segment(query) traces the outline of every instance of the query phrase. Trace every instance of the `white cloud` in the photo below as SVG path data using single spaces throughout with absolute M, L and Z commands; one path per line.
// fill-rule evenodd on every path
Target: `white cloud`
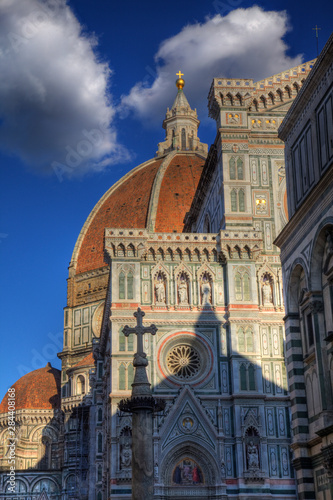
M 120 111 L 131 110 L 140 118 L 149 118 L 151 123 L 163 117 L 167 106 L 171 106 L 174 99 L 176 90 L 174 84 L 178 70 L 182 69 L 186 83 L 185 92 L 192 107 L 197 107 L 201 120 L 207 116 L 206 99 L 213 77 L 252 78 L 256 81 L 301 63 L 302 59 L 301 54 L 292 59 L 286 55 L 287 47 L 282 39 L 288 30 L 288 22 L 286 13 L 272 11 L 266 12 L 259 7 L 255 6 L 247 9 L 235 9 L 224 17 L 219 14 L 209 18 L 204 22 L 185 26 L 178 34 L 162 42 L 155 57 L 156 69 L 156 77 L 148 88 L 145 81 L 136 83 L 128 94 L 122 97 Z
M 101 170 L 111 164 L 128 158 L 128 151 L 118 143 L 116 133 L 110 126 L 114 115 L 114 109 L 108 90 L 108 84 L 111 72 L 107 63 L 99 60 L 96 54 L 97 40 L 84 32 L 65 0 L 0 0 L 0 147 L 19 156 L 36 170 L 46 172 L 55 170 L 59 177 L 66 171 L 69 175 Z

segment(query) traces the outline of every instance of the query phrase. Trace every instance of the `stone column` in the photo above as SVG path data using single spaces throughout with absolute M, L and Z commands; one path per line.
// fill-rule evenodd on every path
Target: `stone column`
M 142 324 L 142 319 L 145 314 L 139 307 L 137 311 L 134 315 L 137 319 L 137 326 L 134 328 L 124 327 L 123 332 L 125 336 L 133 333 L 137 335 L 137 352 L 134 356 L 133 364 L 135 368 L 135 374 L 132 386 L 132 397 L 126 400 L 122 400 L 119 404 L 119 409 L 125 412 L 132 413 L 132 500 L 153 500 L 154 494 L 154 465 L 153 442 L 153 413 L 164 409 L 164 402 L 157 400 L 152 397 L 152 393 L 146 370 L 148 363 L 146 353 L 143 352 L 143 337 L 144 333 L 156 334 L 157 328 L 153 325 L 145 328 Z

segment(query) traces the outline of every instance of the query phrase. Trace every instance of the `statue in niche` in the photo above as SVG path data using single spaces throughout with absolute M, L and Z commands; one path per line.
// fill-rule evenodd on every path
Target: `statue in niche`
M 211 286 L 208 279 L 207 275 L 204 275 L 202 281 L 201 290 L 202 300 L 202 304 L 203 306 L 212 304 L 211 303 Z
M 263 305 L 270 305 L 273 303 L 272 296 L 272 292 L 271 285 L 268 278 L 264 278 L 262 288 Z
M 121 464 L 122 468 L 129 468 L 131 465 L 132 452 L 128 441 L 126 441 L 122 447 L 121 454 Z
M 188 290 L 185 276 L 182 273 L 180 280 L 180 282 L 178 287 L 179 305 L 188 304 Z
M 132 442 L 131 431 L 129 428 L 124 428 L 120 437 L 120 463 L 121 469 L 126 469 L 130 467 L 131 467 L 132 455 L 132 451 L 131 446 Z
M 226 477 L 226 469 L 224 460 L 222 458 L 221 465 L 221 477 L 224 478 Z
M 254 443 L 252 439 L 248 444 L 247 447 L 247 451 L 248 469 L 258 469 L 259 467 L 259 458 L 258 449 L 256 445 Z
M 155 286 L 156 296 L 156 300 L 158 304 L 165 304 L 165 287 L 163 278 L 161 274 L 159 274 L 157 280 L 157 282 Z
M 185 430 L 188 431 L 192 430 L 192 428 L 194 424 L 193 420 L 189 417 L 187 417 L 183 420 L 182 424 Z

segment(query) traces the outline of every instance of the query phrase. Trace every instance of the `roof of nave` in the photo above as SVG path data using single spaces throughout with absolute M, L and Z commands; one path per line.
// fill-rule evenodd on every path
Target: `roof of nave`
M 23 409 L 55 409 L 60 408 L 60 398 L 61 372 L 57 369 L 52 367 L 49 362 L 45 367 L 30 372 L 22 377 L 11 387 L 15 389 L 15 411 Z M 8 391 L 2 401 L 0 407 L 0 413 L 8 413 Z
M 90 354 L 89 354 L 72 367 L 71 368 L 71 369 L 80 367 L 84 367 L 92 365 L 94 365 L 95 362 L 92 351 Z
M 84 224 L 74 249 L 71 264 L 75 270 L 75 274 L 78 274 L 100 268 L 106 265 L 104 259 L 104 234 L 105 228 L 148 228 L 153 231 L 160 232 L 182 232 L 184 227 L 184 218 L 191 205 L 202 172 L 202 168 L 205 162 L 205 155 L 190 151 L 173 151 L 165 155 L 148 161 L 133 169 L 108 190 L 94 208 Z

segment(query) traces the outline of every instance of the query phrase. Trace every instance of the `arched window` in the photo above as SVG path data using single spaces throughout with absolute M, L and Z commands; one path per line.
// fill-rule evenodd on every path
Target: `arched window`
M 100 465 L 98 465 L 97 472 L 97 482 L 101 482 L 102 480 L 102 466 Z
M 54 482 L 46 478 L 39 481 L 33 486 L 32 493 L 40 493 L 44 491 L 46 493 L 58 493 L 58 489 L 55 483 Z M 54 498 L 53 494 L 51 498 Z
M 244 274 L 243 275 L 243 298 L 245 301 L 249 301 L 250 299 L 250 278 L 248 274 L 246 273 Z
M 133 274 L 131 273 L 129 273 L 127 277 L 127 299 L 133 299 Z
M 16 478 L 15 479 L 15 493 L 27 493 L 27 488 L 24 482 Z M 9 482 L 6 487 L 6 492 L 8 492 L 8 498 L 9 498 L 13 495 L 11 482 Z
M 73 475 L 71 475 L 67 478 L 66 483 L 66 489 L 67 493 L 74 492 L 76 488 L 76 483 L 75 476 Z
M 241 273 L 236 273 L 235 278 L 235 297 L 237 301 L 241 301 L 243 297 L 242 288 L 242 278 L 240 274 Z
M 122 363 L 119 368 L 119 390 L 126 390 L 126 370 L 124 364 Z
M 121 272 L 119 276 L 119 299 L 125 299 L 125 276 L 123 272 Z
M 243 180 L 244 178 L 243 161 L 241 158 L 238 158 L 237 161 L 237 174 L 238 180 Z
M 102 500 L 102 493 L 99 491 L 97 495 L 97 500 Z
M 123 244 L 119 244 L 117 248 L 117 256 L 124 257 L 125 255 L 125 248 Z
M 122 331 L 120 331 L 119 336 L 119 351 L 125 351 L 125 342 L 126 340 L 124 335 Z
M 98 433 L 97 446 L 97 451 L 98 453 L 102 453 L 103 449 L 103 438 L 102 433 Z
M 128 257 L 132 257 L 135 256 L 135 249 L 133 245 L 131 243 L 127 248 L 127 255 Z
M 78 395 L 85 394 L 85 378 L 81 375 L 79 375 L 77 379 L 77 393 Z
M 131 389 L 131 386 L 134 380 L 134 368 L 132 363 L 131 362 L 128 366 L 128 389 Z
M 230 180 L 236 180 L 236 165 L 235 158 L 232 157 L 229 161 L 229 176 Z
M 181 149 L 184 150 L 186 149 L 186 133 L 184 127 L 181 132 Z
M 246 333 L 246 351 L 250 353 L 254 352 L 254 344 L 253 333 L 251 329 L 249 328 L 247 328 Z
M 245 364 L 241 364 L 240 369 L 240 390 L 242 390 L 246 391 L 247 389 L 247 372 Z
M 239 328 L 238 333 L 238 344 L 239 352 L 243 353 L 244 351 L 245 353 L 245 341 L 244 332 L 243 328 Z
M 248 375 L 249 385 L 248 389 L 252 391 L 256 390 L 255 375 L 255 368 L 253 364 L 250 364 L 249 368 L 248 369 Z
M 235 299 L 238 301 L 249 301 L 250 299 L 250 278 L 248 272 L 247 272 L 245 267 L 240 267 L 238 272 L 236 272 L 235 277 Z
M 238 194 L 239 202 L 239 210 L 240 212 L 244 212 L 245 210 L 245 194 L 243 190 L 244 189 L 240 189 Z
M 231 211 L 233 212 L 237 212 L 237 193 L 235 189 L 234 188 L 231 192 L 230 199 L 231 197 Z
M 127 337 L 127 350 L 132 352 L 134 349 L 134 335 L 129 335 L 131 336 Z

